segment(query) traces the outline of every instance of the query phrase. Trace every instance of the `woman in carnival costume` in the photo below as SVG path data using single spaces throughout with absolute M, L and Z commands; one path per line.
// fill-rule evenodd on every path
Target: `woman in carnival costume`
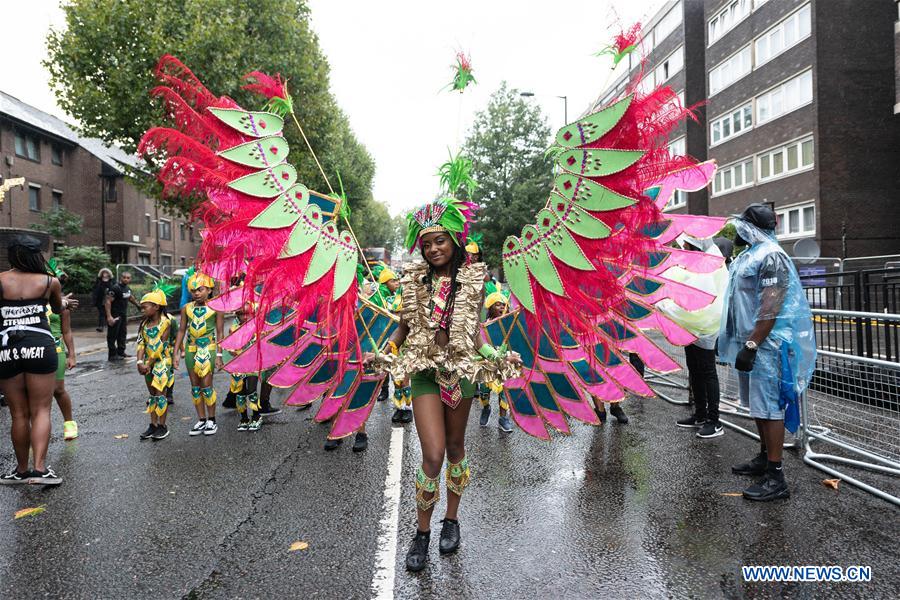
M 65 373 L 76 366 L 76 353 L 73 335 L 71 329 L 71 318 L 69 310 L 63 310 L 61 314 L 55 313 L 48 303 L 47 308 L 47 316 L 51 332 L 55 340 L 57 357 L 56 384 L 54 391 L 54 397 L 63 415 L 64 420 L 63 429 L 65 441 L 72 440 L 78 437 L 78 427 L 73 415 L 71 398 L 65 386 Z M 64 286 L 68 278 L 67 274 L 59 267 L 56 259 L 50 259 L 48 263 L 49 269 L 53 275 L 59 279 L 61 286 Z
M 440 496 L 440 471 L 446 457 L 445 481 L 448 493 L 446 514 L 442 521 L 439 549 L 442 554 L 456 552 L 461 540 L 458 513 L 460 501 L 471 475 L 465 444 L 465 432 L 476 383 L 512 378 L 517 373 L 518 355 L 499 351 L 482 340 L 479 326 L 484 294 L 485 264 L 468 261 L 464 246 L 474 206 L 451 197 L 423 206 L 409 215 L 406 245 L 413 252 L 417 247 L 424 261 L 407 266 L 403 280 L 403 305 L 400 324 L 387 344 L 391 376 L 397 381 L 409 377 L 417 432 L 422 449 L 423 460 L 415 479 L 418 528 L 406 557 L 406 567 L 412 571 L 422 570 L 427 561 L 432 511 Z
M 181 349 L 183 344 L 185 363 L 191 383 L 191 394 L 198 416 L 198 420 L 188 433 L 192 436 L 201 435 L 213 435 L 218 431 L 215 419 L 216 393 L 213 387 L 213 377 L 214 369 L 223 369 L 222 353 L 218 349 L 218 340 L 222 340 L 224 326 L 222 313 L 216 311 L 207 305 L 215 285 L 214 280 L 207 275 L 197 272 L 188 280 L 188 287 L 194 299 L 182 308 L 176 347 Z M 178 367 L 178 352 L 174 358 L 175 369 Z
M 176 285 L 157 284 L 153 289 L 142 297 L 140 303 L 144 316 L 139 328 L 138 334 L 136 363 L 138 372 L 144 376 L 149 395 L 146 412 L 150 417 L 150 423 L 147 429 L 140 435 L 140 439 L 162 440 L 169 436 L 169 432 L 166 421 L 169 404 L 166 392 L 171 386 L 174 379 L 174 359 L 178 329 L 178 322 L 167 313 L 167 294 L 174 293 L 177 289 Z

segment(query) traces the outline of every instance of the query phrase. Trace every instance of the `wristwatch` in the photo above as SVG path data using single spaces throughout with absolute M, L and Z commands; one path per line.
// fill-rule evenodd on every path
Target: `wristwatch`
M 749 341 L 746 341 L 744 346 L 749 350 L 755 352 L 758 350 L 758 344 L 751 340 L 747 340 Z

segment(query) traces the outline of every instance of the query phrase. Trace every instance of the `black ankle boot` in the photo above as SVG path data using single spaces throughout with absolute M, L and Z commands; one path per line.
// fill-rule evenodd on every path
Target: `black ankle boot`
M 461 539 L 460 534 L 460 529 L 458 521 L 453 519 L 443 519 L 441 532 L 439 542 L 439 550 L 440 554 L 450 554 L 456 552 L 459 547 Z
M 413 572 L 421 571 L 426 566 L 428 557 L 428 548 L 430 540 L 430 531 L 422 532 L 417 530 L 416 534 L 412 541 L 406 557 L 406 569 Z

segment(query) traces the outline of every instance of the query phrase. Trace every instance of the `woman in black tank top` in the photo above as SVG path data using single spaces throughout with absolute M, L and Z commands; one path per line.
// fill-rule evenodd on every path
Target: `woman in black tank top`
M 12 439 L 17 461 L 15 468 L 0 475 L 0 484 L 32 483 L 46 485 L 58 485 L 62 480 L 45 463 L 50 436 L 50 411 L 53 394 L 57 361 L 54 339 L 50 331 L 45 308 L 47 302 L 58 315 L 64 310 L 77 307 L 77 302 L 62 295 L 60 282 L 48 274 L 49 268 L 41 253 L 40 242 L 33 236 L 21 235 L 13 238 L 8 247 L 8 253 L 11 269 L 0 274 L 0 384 L 12 417 Z M 33 454 L 34 468 L 29 470 L 29 451 Z

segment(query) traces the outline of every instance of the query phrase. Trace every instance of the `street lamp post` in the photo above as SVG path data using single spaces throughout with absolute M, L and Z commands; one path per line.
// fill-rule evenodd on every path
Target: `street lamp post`
M 555 96 L 555 97 L 563 100 L 564 104 L 564 125 L 568 124 L 567 98 L 568 96 L 562 95 Z M 537 95 L 533 92 L 525 91 L 520 93 L 520 97 L 534 97 Z

